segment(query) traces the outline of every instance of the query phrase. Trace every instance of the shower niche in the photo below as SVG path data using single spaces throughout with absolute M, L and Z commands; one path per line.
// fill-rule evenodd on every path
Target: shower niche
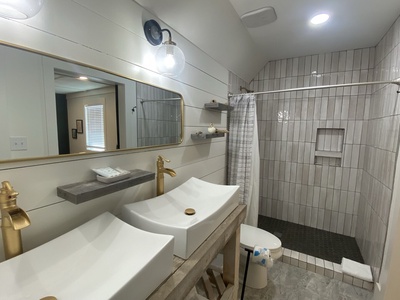
M 345 132 L 345 128 L 317 128 L 316 146 L 315 151 L 314 164 L 319 165 L 342 166 L 343 150 Z

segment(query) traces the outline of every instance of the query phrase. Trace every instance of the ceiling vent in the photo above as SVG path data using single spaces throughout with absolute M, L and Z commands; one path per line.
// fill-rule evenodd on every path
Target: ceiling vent
M 263 26 L 273 22 L 277 19 L 277 16 L 274 8 L 269 6 L 265 7 L 254 10 L 246 13 L 241 16 L 241 19 L 245 26 L 249 28 L 254 28 Z

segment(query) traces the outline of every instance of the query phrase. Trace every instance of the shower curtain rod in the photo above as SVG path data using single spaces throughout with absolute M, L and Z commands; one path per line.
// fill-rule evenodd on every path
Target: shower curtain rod
M 237 94 L 228 93 L 228 98 L 235 96 L 253 94 L 253 95 L 270 94 L 284 92 L 305 91 L 309 90 L 322 89 L 335 88 L 342 87 L 361 86 L 365 85 L 384 84 L 395 84 L 399 86 L 400 89 L 400 78 L 390 81 L 384 81 L 366 82 L 354 83 L 340 84 L 330 85 L 316 86 L 306 87 L 296 88 L 277 90 L 258 92 L 245 93 Z M 400 93 L 400 91 L 397 91 L 397 93 Z

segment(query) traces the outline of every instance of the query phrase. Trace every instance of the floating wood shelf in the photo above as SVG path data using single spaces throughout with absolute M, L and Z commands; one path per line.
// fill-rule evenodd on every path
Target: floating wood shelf
M 191 139 L 194 140 L 202 140 L 215 138 L 224 137 L 225 134 L 224 133 L 220 133 L 206 134 L 202 133 L 200 134 L 191 134 Z
M 83 182 L 79 182 L 58 187 L 57 188 L 57 196 L 58 196 L 75 204 L 79 204 L 102 196 L 122 190 L 139 184 L 154 180 L 155 176 L 155 173 L 137 169 L 131 171 L 131 176 L 125 179 L 116 182 L 110 183 L 103 183 L 96 180 Z
M 233 107 L 226 104 L 224 104 L 216 102 L 212 102 L 204 104 L 204 108 L 207 110 L 220 111 L 228 111 L 233 110 Z

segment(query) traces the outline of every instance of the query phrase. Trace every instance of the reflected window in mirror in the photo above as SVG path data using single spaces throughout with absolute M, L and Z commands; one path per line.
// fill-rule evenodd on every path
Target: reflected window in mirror
M 101 152 L 106 150 L 105 136 L 104 115 L 104 104 L 95 104 L 93 105 L 85 105 L 85 126 L 87 134 L 86 135 L 86 150 L 90 151 L 94 151 Z

